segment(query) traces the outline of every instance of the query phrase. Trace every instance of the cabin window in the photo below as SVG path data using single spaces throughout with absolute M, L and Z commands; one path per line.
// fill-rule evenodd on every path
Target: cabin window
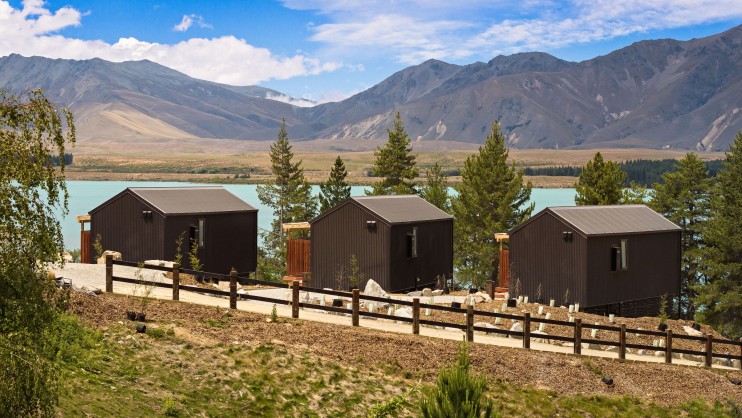
M 205 242 L 204 238 L 205 234 L 205 230 L 204 226 L 205 224 L 205 220 L 203 219 L 199 219 L 198 228 L 198 244 L 199 248 L 204 248 L 205 246 Z
M 620 245 L 615 245 L 611 247 L 611 271 L 624 271 L 628 269 L 628 259 L 627 244 L 627 240 L 621 240 Z
M 417 227 L 413 227 L 412 232 L 407 234 L 407 258 L 417 258 Z

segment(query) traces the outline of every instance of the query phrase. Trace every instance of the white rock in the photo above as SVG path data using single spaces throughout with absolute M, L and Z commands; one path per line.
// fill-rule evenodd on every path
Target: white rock
M 689 326 L 683 326 L 683 330 L 685 331 L 687 335 L 692 336 L 696 336 L 700 337 L 703 336 L 703 333 Z
M 617 352 L 619 351 L 619 347 L 617 346 L 607 346 L 604 350 L 604 351 L 611 352 Z
M 477 322 L 472 325 L 475 327 L 481 327 L 493 329 L 497 329 L 497 327 L 489 323 L 485 322 Z
M 68 252 L 63 252 L 61 256 L 62 260 L 67 263 L 70 263 L 74 261 L 72 255 Z
M 439 296 L 443 294 L 444 292 L 444 290 L 440 289 L 436 289 L 438 290 L 434 290 L 430 293 L 432 293 L 432 296 Z
M 523 327 L 521 323 L 517 321 L 515 321 L 512 325 L 510 329 L 510 331 L 519 332 L 523 332 Z
M 161 267 L 172 268 L 174 263 L 173 261 L 157 260 L 145 260 L 144 263 L 146 265 L 158 266 Z
M 646 350 L 642 349 L 639 349 L 637 352 L 638 355 L 642 356 L 647 354 Z
M 122 256 L 120 252 L 113 251 L 109 250 L 107 250 L 103 252 L 101 257 L 97 260 L 97 264 L 105 264 L 106 256 L 107 255 L 112 255 L 114 261 L 115 260 L 120 261 L 122 260 Z
M 403 307 L 394 311 L 394 316 L 406 318 L 411 318 L 413 317 L 412 313 L 412 309 L 409 307 Z
M 418 297 L 422 296 L 422 291 L 412 291 L 407 293 L 407 296 L 414 297 Z
M 481 296 L 482 297 L 484 301 L 491 301 L 491 299 L 489 295 L 486 293 L 481 291 L 476 293 L 477 296 Z
M 422 291 L 422 296 L 427 297 L 431 297 L 433 296 L 433 292 L 432 289 L 428 288 L 424 288 Z
M 383 290 L 379 284 L 373 280 L 368 280 L 363 292 L 364 295 L 385 298 L 390 298 L 389 294 Z
M 663 357 L 665 354 L 665 352 L 663 351 L 655 351 L 654 353 L 655 357 Z
M 247 295 L 248 293 L 249 292 L 243 289 L 238 289 L 237 292 L 238 295 Z

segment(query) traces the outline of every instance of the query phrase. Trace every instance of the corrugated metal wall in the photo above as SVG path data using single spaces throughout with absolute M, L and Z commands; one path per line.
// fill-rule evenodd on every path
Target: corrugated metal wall
M 521 294 L 528 295 L 531 300 L 535 300 L 538 286 L 542 286 L 542 298 L 546 304 L 552 298 L 559 304 L 563 303 L 565 292 L 569 290 L 568 303 L 580 302 L 584 307 L 586 302 L 585 288 L 587 269 L 587 240 L 570 227 L 549 213 L 545 213 L 522 228 L 511 234 L 509 239 L 510 259 L 510 290 L 514 287 L 516 280 L 520 279 Z M 572 240 L 566 242 L 563 238 L 563 231 L 572 231 Z
M 585 306 L 596 306 L 626 301 L 652 298 L 666 294 L 671 295 L 679 293 L 680 269 L 680 231 L 618 236 L 589 237 L 588 242 L 588 273 L 589 277 L 588 302 Z M 627 240 L 628 270 L 611 272 L 611 246 L 620 246 L 622 238 Z
M 125 193 L 107 205 L 92 213 L 90 226 L 91 236 L 90 250 L 94 257 L 95 253 L 92 245 L 97 235 L 101 235 L 101 241 L 104 250 L 111 250 L 121 252 L 123 260 L 132 261 L 142 261 L 148 259 L 163 259 L 164 217 L 153 211 L 151 218 L 144 218 L 142 212 L 154 209 L 137 199 L 129 193 Z
M 191 268 L 187 255 L 189 247 L 189 227 L 192 225 L 197 227 L 200 219 L 204 219 L 205 247 L 199 250 L 199 258 L 203 266 L 203 270 L 216 273 L 228 274 L 233 267 L 240 273 L 254 272 L 257 264 L 257 212 L 239 212 L 235 213 L 169 216 L 166 222 L 164 248 L 164 255 L 168 261 L 174 259 L 176 250 L 176 240 L 181 233 L 185 231 L 182 250 L 184 267 Z
M 389 289 L 390 282 L 389 271 L 390 261 L 389 256 L 390 228 L 379 219 L 356 205 L 351 200 L 332 213 L 311 224 L 311 258 L 312 286 L 323 288 L 337 288 L 335 277 L 342 265 L 347 271 L 352 254 L 355 254 L 359 264 L 360 270 L 365 279 L 358 286 L 363 289 L 368 279 L 372 279 L 377 282 L 385 289 Z M 370 230 L 367 226 L 367 221 L 376 221 L 376 228 Z
M 453 272 L 453 220 L 447 220 L 410 224 L 396 225 L 392 226 L 391 257 L 391 281 L 389 290 L 394 291 L 435 286 L 437 276 L 442 275 L 448 278 Z M 411 258 L 407 256 L 407 235 L 412 233 L 413 227 L 417 229 L 417 257 Z

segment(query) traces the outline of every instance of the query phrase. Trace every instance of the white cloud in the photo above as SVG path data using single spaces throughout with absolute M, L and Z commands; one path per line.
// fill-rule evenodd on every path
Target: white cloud
M 317 103 L 313 101 L 308 99 L 296 98 L 283 94 L 273 94 L 268 92 L 265 98 L 268 99 L 290 104 L 299 107 L 311 107 L 317 105 Z
M 213 29 L 213 26 L 205 22 L 202 16 L 194 14 L 188 15 L 183 15 L 181 22 L 173 27 L 174 31 L 184 32 L 188 30 L 195 23 L 201 28 Z
M 236 85 L 250 85 L 273 79 L 285 79 L 334 71 L 342 67 L 341 63 L 331 61 L 327 62 L 302 54 L 290 56 L 275 56 L 269 49 L 256 47 L 234 36 L 224 36 L 212 38 L 192 38 L 172 45 L 144 41 L 133 38 L 122 38 L 113 44 L 99 40 L 85 40 L 70 38 L 57 34 L 61 29 L 81 25 L 82 13 L 68 5 L 53 12 L 46 8 L 42 0 L 25 0 L 22 9 L 15 9 L 6 1 L 0 1 L 0 56 L 16 53 L 27 56 L 37 55 L 51 58 L 80 59 L 100 58 L 116 62 L 147 59 L 177 70 L 196 78 Z
M 382 57 L 393 57 L 402 64 L 417 63 L 428 58 L 451 59 L 455 60 L 474 57 L 490 58 L 495 54 L 537 50 L 546 50 L 610 39 L 631 34 L 685 27 L 722 21 L 733 21 L 742 17 L 742 2 L 735 0 L 516 0 L 491 1 L 479 0 L 456 2 L 445 0 L 369 0 L 362 2 L 347 0 L 283 0 L 283 4 L 289 8 L 315 11 L 330 22 L 310 27 L 314 34 L 310 39 L 323 43 L 328 50 L 353 56 L 376 54 Z

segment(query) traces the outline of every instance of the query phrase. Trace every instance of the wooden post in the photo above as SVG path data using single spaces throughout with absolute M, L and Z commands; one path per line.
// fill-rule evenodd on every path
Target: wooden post
M 740 344 L 740 370 L 742 370 L 742 344 Z M 742 343 L 742 338 L 740 338 L 740 343 Z
M 665 362 L 667 363 L 671 363 L 672 361 L 672 330 L 668 329 L 666 331 L 665 353 Z
M 300 286 L 299 281 L 292 281 L 292 299 L 291 303 L 292 307 L 292 318 L 299 319 L 299 310 Z
M 708 367 L 712 367 L 712 357 L 713 353 L 712 346 L 712 336 L 711 334 L 707 334 L 706 339 L 706 349 L 705 366 Z
M 496 284 L 494 280 L 488 280 L 487 283 L 488 289 L 488 293 L 491 299 L 494 301 L 495 297 L 495 292 Z
M 474 340 L 473 323 L 474 325 L 474 309 L 472 305 L 467 306 L 466 329 L 466 338 L 467 342 L 473 342 Z
M 172 270 L 172 279 L 173 301 L 179 301 L 179 270 L 180 266 L 179 263 L 174 263 Z
M 625 360 L 626 356 L 626 324 L 620 324 L 619 339 L 619 359 L 624 360 Z
M 106 292 L 111 293 L 113 292 L 113 265 L 112 260 L 113 262 L 113 257 L 110 253 L 105 256 L 105 273 L 106 275 L 105 280 Z
M 530 312 L 526 312 L 524 315 L 523 332 L 523 348 L 530 349 L 530 329 L 531 321 Z
M 582 329 L 581 318 L 575 318 L 574 327 L 574 354 L 581 354 L 581 341 Z
M 416 296 L 413 300 L 413 315 L 412 330 L 413 334 L 419 334 L 420 330 L 420 299 Z
M 230 272 L 230 309 L 237 309 L 237 272 L 233 268 Z
M 360 311 L 359 289 L 352 289 L 352 326 L 359 326 L 359 309 Z

